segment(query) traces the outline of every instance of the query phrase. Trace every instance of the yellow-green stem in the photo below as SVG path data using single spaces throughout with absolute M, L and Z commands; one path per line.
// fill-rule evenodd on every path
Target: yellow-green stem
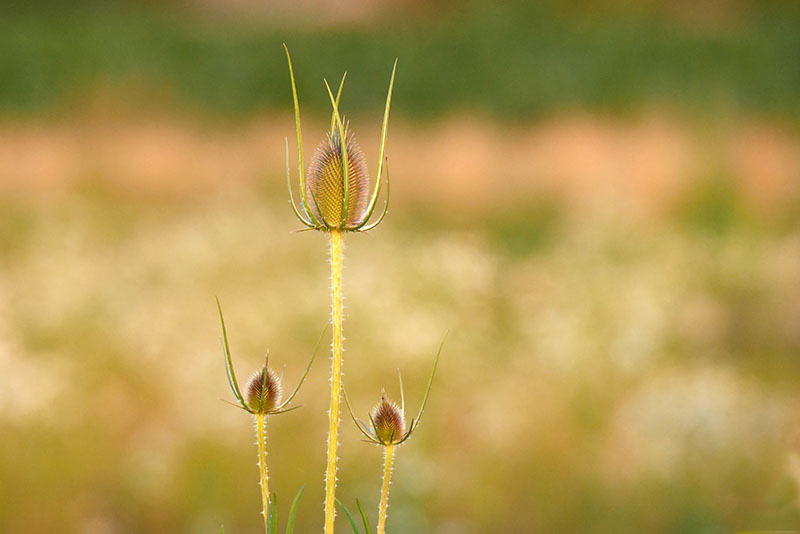
M 265 530 L 268 534 L 268 511 L 269 497 L 268 478 L 266 461 L 265 442 L 265 414 L 260 413 L 256 415 L 256 427 L 258 451 L 258 462 L 260 477 L 260 483 L 262 498 L 262 514 L 264 518 Z
M 384 534 L 387 514 L 388 500 L 391 473 L 393 458 L 393 444 L 385 445 L 385 462 L 381 498 L 379 508 L 379 517 L 377 529 L 377 534 Z
M 334 534 L 335 507 L 335 494 L 337 462 L 340 395 L 341 385 L 342 348 L 343 337 L 342 332 L 342 316 L 343 312 L 342 289 L 343 235 L 342 230 L 332 230 L 330 234 L 330 249 L 333 339 L 332 346 L 331 394 L 330 401 L 326 478 L 325 521 L 325 534 Z

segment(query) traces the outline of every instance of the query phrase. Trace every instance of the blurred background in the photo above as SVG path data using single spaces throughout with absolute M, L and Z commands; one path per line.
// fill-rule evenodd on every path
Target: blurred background
M 219 532 L 260 532 L 260 503 L 251 420 L 217 398 L 231 398 L 224 373 L 214 295 L 223 302 L 236 367 L 243 380 L 262 363 L 267 348 L 289 387 L 297 380 L 329 315 L 327 244 L 323 234 L 299 232 L 285 194 L 284 136 L 294 151 L 290 88 L 282 42 L 293 52 L 308 160 L 327 128 L 329 105 L 322 81 L 348 74 L 342 105 L 374 171 L 383 103 L 393 60 L 399 60 L 387 149 L 392 180 L 391 210 L 385 222 L 369 235 L 348 235 L 345 266 L 345 383 L 361 416 L 377 402 L 382 388 L 397 399 L 396 368 L 403 369 L 410 412 L 417 408 L 440 339 L 451 331 L 425 418 L 416 436 L 397 452 L 388 527 L 395 533 L 708 533 L 800 529 L 800 3 L 787 0 L 595 0 L 490 2 L 445 0 L 72 0 L 8 1 L 0 3 L 0 530 L 9 533 Z M 305 483 L 297 531 L 321 532 L 329 364 L 324 350 L 299 398 L 303 409 L 270 420 L 268 444 L 271 479 L 284 518 L 292 495 Z M 382 454 L 343 423 L 338 497 L 352 508 L 358 496 L 375 522 Z

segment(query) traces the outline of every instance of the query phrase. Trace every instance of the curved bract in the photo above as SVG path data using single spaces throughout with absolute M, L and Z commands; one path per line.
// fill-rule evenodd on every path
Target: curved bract
M 288 48 L 284 45 L 288 63 L 292 90 L 298 149 L 299 206 L 295 200 L 289 161 L 288 139 L 286 145 L 287 185 L 291 204 L 294 212 L 300 222 L 309 229 L 325 231 L 368 231 L 376 227 L 383 219 L 388 208 L 389 194 L 388 169 L 385 173 L 386 191 L 382 213 L 371 222 L 383 187 L 385 162 L 385 147 L 389 113 L 397 63 L 395 59 L 390 81 L 384 112 L 381 133 L 378 167 L 374 186 L 370 187 L 365 157 L 348 125 L 342 118 L 339 111 L 339 103 L 346 73 L 343 76 L 335 97 L 326 79 L 325 84 L 332 106 L 331 127 L 326 139 L 320 144 L 307 173 L 304 169 L 303 150 L 299 106 L 293 68 Z
M 309 372 L 315 358 L 324 335 L 327 330 L 327 326 L 320 337 L 305 370 L 297 386 L 285 401 L 280 404 L 281 390 L 281 382 L 275 371 L 268 367 L 269 355 L 267 355 L 264 366 L 259 370 L 255 372 L 249 381 L 244 394 L 240 390 L 234 370 L 228 341 L 227 332 L 219 300 L 217 298 L 217 303 L 223 334 L 222 342 L 228 380 L 231 389 L 238 403 L 229 403 L 254 415 L 277 415 L 300 407 L 288 407 L 301 388 Z
M 401 400 L 400 406 L 390 400 L 383 393 L 380 401 L 369 414 L 370 426 L 356 417 L 343 387 L 342 391 L 344 399 L 351 417 L 354 423 L 365 437 L 366 441 L 383 446 L 398 445 L 409 439 L 418 426 L 424 412 L 438 365 L 439 358 L 447 336 L 445 335 L 438 350 L 420 409 L 416 417 L 412 418 L 406 430 L 403 382 L 398 370 Z

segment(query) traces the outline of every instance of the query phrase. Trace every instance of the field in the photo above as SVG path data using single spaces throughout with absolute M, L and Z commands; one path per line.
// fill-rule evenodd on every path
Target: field
M 324 236 L 299 230 L 285 193 L 284 138 L 294 134 L 281 41 L 291 45 L 305 112 L 303 121 L 307 158 L 328 127 L 322 80 L 349 70 L 343 106 L 374 170 L 378 147 L 380 109 L 393 57 L 401 58 L 388 146 L 393 195 L 386 222 L 368 235 L 347 235 L 345 255 L 345 386 L 360 415 L 373 407 L 383 389 L 397 397 L 397 367 L 402 369 L 410 412 L 418 407 L 438 343 L 450 331 L 429 405 L 417 435 L 398 450 L 387 531 L 397 533 L 713 533 L 800 529 L 800 149 L 798 69 L 788 58 L 799 47 L 794 3 L 733 4 L 702 19 L 608 3 L 491 7 L 469 2 L 457 18 L 447 2 L 431 13 L 411 2 L 392 7 L 408 17 L 391 33 L 382 15 L 349 16 L 332 27 L 295 22 L 290 32 L 263 14 L 249 20 L 237 11 L 216 20 L 205 9 L 130 3 L 109 8 L 80 2 L 72 10 L 46 3 L 0 10 L 0 257 L 0 530 L 10 533 L 220 532 L 259 532 L 259 505 L 251 420 L 218 398 L 231 400 L 221 354 L 214 296 L 223 302 L 237 373 L 247 378 L 270 350 L 270 362 L 294 384 L 329 318 L 328 261 Z M 298 398 L 302 409 L 270 420 L 267 441 L 272 482 L 283 516 L 293 494 L 305 483 L 296 531 L 321 532 L 329 365 L 323 350 Z M 338 497 L 350 507 L 359 497 L 374 520 L 382 455 L 343 417 Z

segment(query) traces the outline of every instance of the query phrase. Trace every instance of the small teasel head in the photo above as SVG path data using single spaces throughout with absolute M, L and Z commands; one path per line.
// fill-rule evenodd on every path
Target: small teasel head
M 301 205 L 295 203 L 289 163 L 288 139 L 286 144 L 287 180 L 291 204 L 296 216 L 307 228 L 325 231 L 368 231 L 376 227 L 383 219 L 388 209 L 389 191 L 388 169 L 385 165 L 385 147 L 388 119 L 397 61 L 393 67 L 384 111 L 376 178 L 373 187 L 370 183 L 365 157 L 349 126 L 339 113 L 339 103 L 346 74 L 342 78 L 335 98 L 327 81 L 324 82 L 333 108 L 330 129 L 324 141 L 319 145 L 306 175 L 303 160 L 303 149 L 299 113 L 299 106 L 291 59 L 288 49 L 284 44 L 288 61 L 295 115 L 298 150 L 298 168 Z M 375 220 L 370 222 L 383 186 L 382 174 L 386 174 L 386 192 L 383 210 Z
M 268 366 L 268 356 L 264 367 L 252 375 L 246 387 L 245 402 L 252 412 L 257 413 L 268 413 L 275 410 L 278 406 L 280 402 L 282 393 L 281 381 L 277 373 Z
M 441 343 L 436 356 L 419 412 L 406 426 L 403 381 L 398 369 L 398 373 L 401 401 L 399 405 L 391 400 L 382 392 L 381 399 L 369 414 L 370 426 L 356 417 L 349 400 L 346 390 L 342 387 L 343 398 L 353 421 L 362 434 L 366 437 L 367 441 L 383 446 L 398 445 L 408 440 L 418 426 L 425 409 L 435 375 L 442 349 L 447 336 L 445 336 Z
M 317 342 L 315 349 L 297 386 L 286 400 L 282 400 L 282 392 L 281 379 L 275 371 L 269 367 L 269 353 L 263 367 L 252 375 L 242 394 L 233 366 L 225 323 L 220 304 L 217 298 L 217 303 L 222 329 L 222 345 L 228 382 L 237 402 L 231 404 L 248 412 L 255 415 L 277 415 L 300 407 L 299 406 L 289 407 L 290 403 L 298 393 L 304 382 L 309 372 L 328 327 L 326 326 Z
M 405 420 L 402 408 L 382 394 L 380 402 L 374 407 L 370 415 L 370 419 L 373 427 L 374 436 L 384 445 L 396 443 L 405 435 Z

